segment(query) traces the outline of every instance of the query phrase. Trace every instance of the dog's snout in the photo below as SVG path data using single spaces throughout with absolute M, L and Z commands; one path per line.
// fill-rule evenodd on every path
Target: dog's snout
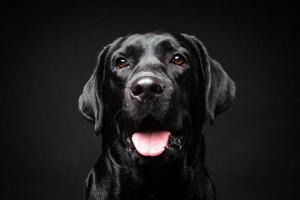
M 150 76 L 145 76 L 147 77 L 141 77 L 135 80 L 132 84 L 131 89 L 130 87 L 132 94 L 136 97 L 138 97 L 138 99 L 143 100 L 148 99 L 146 100 L 153 99 L 163 93 L 164 87 L 164 86 L 161 80 L 158 78 Z

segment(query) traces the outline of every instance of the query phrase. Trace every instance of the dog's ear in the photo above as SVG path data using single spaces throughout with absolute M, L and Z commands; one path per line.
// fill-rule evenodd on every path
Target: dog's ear
M 94 123 L 95 131 L 96 135 L 99 135 L 101 131 L 101 124 L 103 116 L 103 103 L 102 88 L 104 84 L 105 78 L 105 69 L 106 55 L 109 48 L 109 46 L 107 46 L 103 48 L 103 49 L 99 54 L 97 61 L 97 63 L 92 75 L 85 85 L 83 89 L 82 94 L 80 95 L 78 104 L 79 110 L 83 117 L 84 117 L 89 121 L 93 123 Z
M 212 123 L 215 117 L 215 116 L 225 111 L 229 108 L 233 101 L 235 97 L 236 91 L 235 83 L 231 79 L 229 76 L 217 61 L 209 57 L 207 51 L 202 42 L 195 37 L 196 36 L 192 36 L 185 34 L 180 34 L 184 37 L 189 41 L 196 51 L 199 59 L 199 62 L 201 66 L 201 70 L 198 70 L 200 74 L 204 79 L 205 87 L 204 91 L 205 101 L 205 106 L 206 114 Z
M 236 94 L 236 88 L 235 84 L 229 76 L 217 61 L 209 57 L 208 57 L 210 69 L 210 77 L 207 84 L 206 101 L 206 106 L 208 114 L 211 120 L 213 121 L 215 116 L 227 110 L 231 105 L 232 104 Z

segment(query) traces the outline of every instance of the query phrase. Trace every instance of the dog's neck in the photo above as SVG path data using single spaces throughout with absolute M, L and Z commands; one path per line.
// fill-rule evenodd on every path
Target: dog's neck
M 204 165 L 204 137 L 201 131 L 196 134 L 191 134 L 194 138 L 190 138 L 184 146 L 182 156 L 177 158 L 171 162 L 164 164 L 152 165 L 148 163 L 145 165 L 138 164 L 131 156 L 131 152 L 123 152 L 127 149 L 121 134 L 108 134 L 103 137 L 104 144 L 111 144 L 103 147 L 103 152 L 95 168 L 102 166 L 101 169 L 97 169 L 96 171 L 107 171 L 103 174 L 108 174 L 107 178 L 101 178 L 104 180 L 109 180 L 115 184 L 115 181 L 110 179 L 118 180 L 119 186 L 120 194 L 135 194 L 136 197 L 130 200 L 139 199 L 158 199 L 156 200 L 165 199 L 194 199 L 192 198 L 186 198 L 190 195 L 188 193 L 182 194 L 181 191 L 188 191 L 192 194 L 197 194 L 198 196 L 207 195 L 202 193 L 202 190 L 196 191 L 198 189 L 193 187 L 194 182 L 201 182 L 205 185 L 211 185 L 207 171 Z M 200 177 L 197 175 L 200 169 L 206 176 Z M 119 199 L 127 199 L 125 197 Z
M 119 188 L 121 194 L 127 193 L 134 194 L 135 198 L 132 197 L 132 200 L 137 199 L 155 199 L 159 200 L 166 199 L 190 199 L 188 193 L 182 194 L 181 191 L 190 191 L 191 195 L 197 193 L 196 188 L 192 188 L 195 181 L 199 182 L 203 182 L 203 185 L 207 185 L 209 181 L 208 175 L 204 177 L 198 177 L 196 171 L 200 170 L 206 172 L 204 164 L 200 158 L 190 163 L 187 162 L 187 156 L 179 158 L 173 162 L 165 165 L 138 165 L 123 157 L 121 158 L 116 155 L 118 152 L 118 144 L 116 144 L 114 150 L 108 151 L 102 155 L 102 161 L 106 161 L 100 165 L 106 165 L 107 174 L 111 175 L 108 177 L 118 177 L 113 179 L 119 180 L 119 184 L 121 188 Z M 127 199 L 125 197 L 119 199 Z M 204 195 L 203 193 L 198 195 Z

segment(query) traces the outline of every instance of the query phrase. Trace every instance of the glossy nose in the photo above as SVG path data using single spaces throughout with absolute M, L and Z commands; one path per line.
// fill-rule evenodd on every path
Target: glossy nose
M 130 88 L 133 95 L 135 97 L 139 100 L 151 100 L 155 98 L 161 94 L 162 92 L 163 94 L 164 87 L 162 81 L 158 78 L 150 76 L 145 76 L 147 77 L 142 77 L 138 78 L 132 83 L 131 88 Z

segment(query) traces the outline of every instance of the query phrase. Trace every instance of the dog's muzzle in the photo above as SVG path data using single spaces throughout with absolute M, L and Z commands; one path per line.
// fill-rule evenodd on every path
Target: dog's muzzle
M 145 117 L 150 116 L 159 121 L 163 120 L 169 110 L 169 106 L 171 102 L 174 89 L 173 89 L 171 81 L 167 77 L 162 74 L 155 73 L 148 71 L 144 71 L 136 74 L 130 79 L 126 85 L 124 92 L 124 110 L 133 121 L 138 124 L 142 121 Z

